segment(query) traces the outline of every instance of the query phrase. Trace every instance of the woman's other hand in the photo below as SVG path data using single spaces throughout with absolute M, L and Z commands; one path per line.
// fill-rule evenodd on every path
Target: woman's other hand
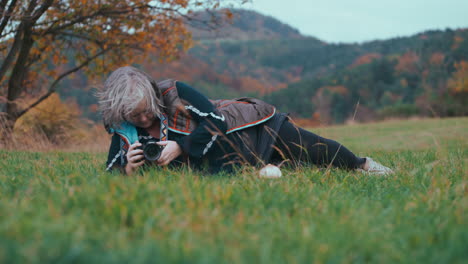
M 161 157 L 156 161 L 158 165 L 163 165 L 161 166 L 167 165 L 173 160 L 182 154 L 182 150 L 180 146 L 174 141 L 169 140 L 167 141 L 161 141 L 156 144 L 160 145 L 165 147 L 164 148 L 161 153 Z
M 126 156 L 127 160 L 127 164 L 125 168 L 126 175 L 130 175 L 138 169 L 138 167 L 142 166 L 145 162 L 145 160 L 143 154 L 143 150 L 138 148 L 139 147 L 143 145 L 137 141 L 136 143 L 132 144 L 129 148 Z

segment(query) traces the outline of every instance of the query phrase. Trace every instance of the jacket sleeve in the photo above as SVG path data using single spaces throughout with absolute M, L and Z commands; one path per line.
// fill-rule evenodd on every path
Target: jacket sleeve
M 176 86 L 179 97 L 190 104 L 186 108 L 190 113 L 193 120 L 198 123 L 197 127 L 190 135 L 177 139 L 176 142 L 181 146 L 182 150 L 190 156 L 193 157 L 199 158 L 205 155 L 221 134 L 225 134 L 227 128 L 223 116 L 216 111 L 213 105 L 208 99 L 208 98 L 187 84 L 180 82 L 176 82 Z
M 113 134 L 108 154 L 108 158 L 106 164 L 106 171 L 113 171 L 111 170 L 116 169 L 121 172 L 125 173 L 124 169 L 127 163 L 126 156 L 127 151 L 125 150 L 129 148 L 124 148 L 126 147 L 123 140 L 117 134 Z

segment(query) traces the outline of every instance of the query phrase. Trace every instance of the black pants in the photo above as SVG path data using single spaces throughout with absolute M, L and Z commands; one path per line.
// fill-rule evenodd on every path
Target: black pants
M 278 132 L 278 136 L 274 145 L 274 150 L 270 159 L 272 163 L 276 163 L 286 159 L 288 159 L 288 165 L 297 166 L 306 163 L 312 163 L 318 166 L 327 166 L 331 164 L 336 167 L 347 169 L 354 169 L 365 163 L 366 159 L 358 157 L 345 147 L 336 141 L 324 138 L 294 125 L 287 121 L 286 120 L 281 126 Z

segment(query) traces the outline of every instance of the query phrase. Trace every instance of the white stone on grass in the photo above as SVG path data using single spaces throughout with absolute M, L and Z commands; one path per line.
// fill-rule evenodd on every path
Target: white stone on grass
M 281 171 L 277 166 L 270 164 L 268 164 L 259 171 L 259 177 L 262 178 L 279 178 L 282 176 L 282 172 Z

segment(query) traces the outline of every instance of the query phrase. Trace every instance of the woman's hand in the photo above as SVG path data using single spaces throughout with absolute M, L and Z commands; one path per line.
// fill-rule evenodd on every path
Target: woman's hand
M 178 144 L 174 141 L 169 140 L 167 141 L 163 141 L 157 142 L 158 145 L 165 146 L 161 153 L 161 157 L 156 161 L 157 164 L 162 166 L 167 165 L 173 160 L 182 154 L 182 150 Z
M 137 141 L 136 143 L 132 144 L 129 148 L 126 156 L 128 164 L 125 167 L 125 171 L 127 175 L 130 175 L 137 170 L 138 167 L 142 166 L 145 162 L 142 149 L 137 148 L 143 145 Z

